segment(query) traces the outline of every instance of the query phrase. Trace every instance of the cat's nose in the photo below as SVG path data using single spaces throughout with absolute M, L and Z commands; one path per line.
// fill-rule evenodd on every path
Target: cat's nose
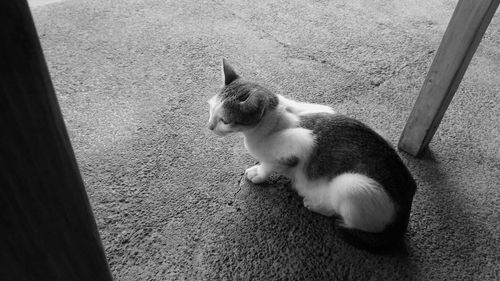
M 217 125 L 213 122 L 209 122 L 208 124 L 208 128 L 211 130 L 214 130 L 216 126 Z

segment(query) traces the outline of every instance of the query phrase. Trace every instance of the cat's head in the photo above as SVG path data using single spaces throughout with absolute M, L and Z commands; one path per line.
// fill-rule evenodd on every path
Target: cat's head
M 224 81 L 224 85 L 220 92 L 214 96 L 209 100 L 210 112 L 208 127 L 218 135 L 223 136 L 235 132 L 242 132 L 257 126 L 267 112 L 276 108 L 278 104 L 278 97 L 267 89 L 255 83 L 249 82 L 242 79 L 227 62 L 223 59 L 222 65 Z

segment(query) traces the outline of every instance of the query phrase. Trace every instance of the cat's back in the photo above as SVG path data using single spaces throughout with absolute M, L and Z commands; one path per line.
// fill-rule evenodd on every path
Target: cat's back
M 300 126 L 312 131 L 315 137 L 316 143 L 306 167 L 306 175 L 311 179 L 326 178 L 331 179 L 343 173 L 355 172 L 371 177 L 383 185 L 392 196 L 400 197 L 405 193 L 413 195 L 416 189 L 415 183 L 410 173 L 392 146 L 383 138 L 373 130 L 358 120 L 339 114 L 332 114 L 316 113 L 301 116 Z
M 336 158 L 350 158 L 354 162 L 363 160 L 366 161 L 372 158 L 397 156 L 397 154 L 389 143 L 373 130 L 363 123 L 353 118 L 340 114 L 315 113 L 301 116 L 300 121 L 300 126 L 312 131 L 315 137 L 317 145 L 316 152 L 326 157 L 331 154 L 335 154 Z

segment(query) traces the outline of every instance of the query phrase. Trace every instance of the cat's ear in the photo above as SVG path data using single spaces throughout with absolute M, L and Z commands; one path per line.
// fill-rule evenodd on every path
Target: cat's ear
M 222 63 L 224 78 L 224 83 L 226 86 L 228 85 L 235 80 L 239 78 L 239 76 L 234 70 L 227 62 L 224 58 L 222 62 Z

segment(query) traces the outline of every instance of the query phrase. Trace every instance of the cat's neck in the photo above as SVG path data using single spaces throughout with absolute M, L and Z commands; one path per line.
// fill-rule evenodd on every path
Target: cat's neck
M 258 142 L 264 139 L 270 135 L 276 132 L 286 129 L 291 128 L 298 127 L 299 123 L 299 119 L 296 114 L 289 113 L 283 105 L 279 105 L 276 109 L 266 112 L 258 124 L 254 127 L 243 131 L 245 138 L 246 142 Z

